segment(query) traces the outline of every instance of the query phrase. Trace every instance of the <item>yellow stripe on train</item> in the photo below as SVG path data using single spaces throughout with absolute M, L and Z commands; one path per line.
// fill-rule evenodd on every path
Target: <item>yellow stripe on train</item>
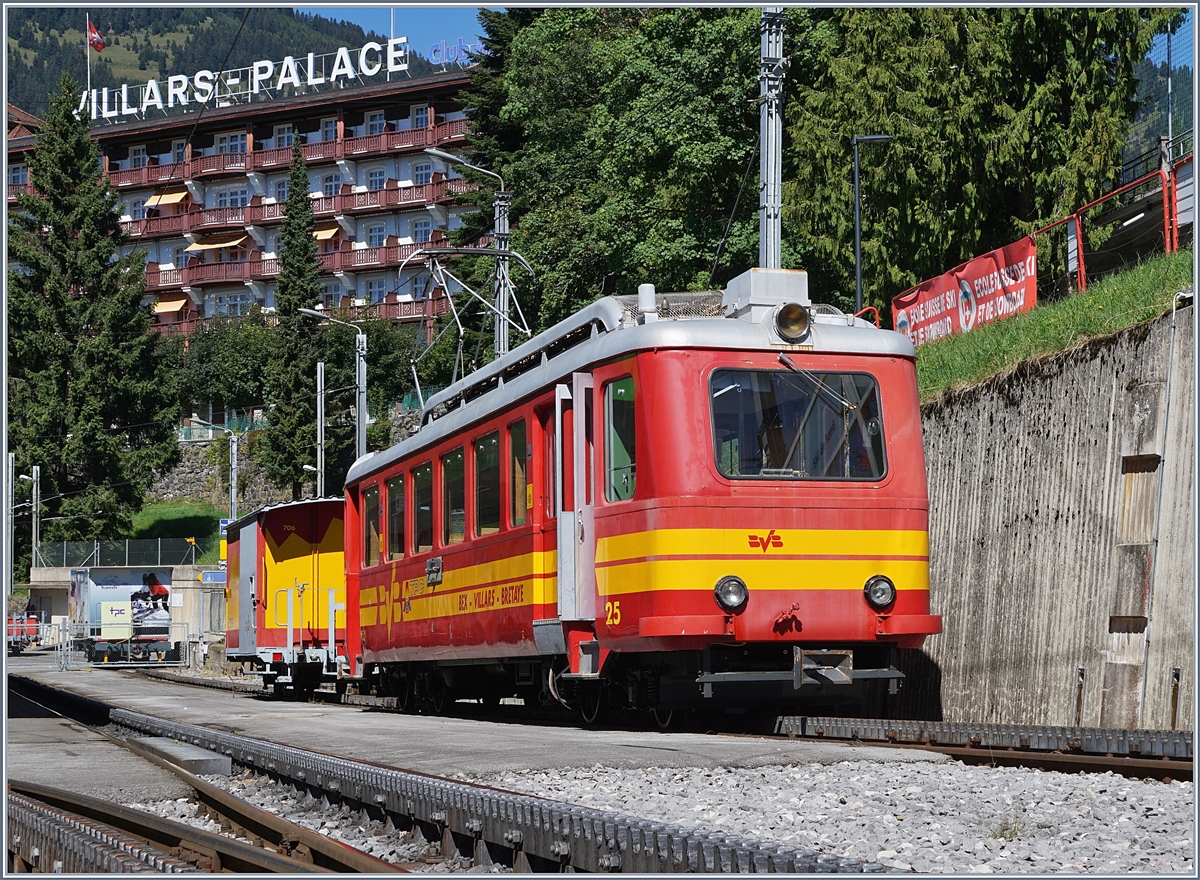
M 703 529 L 697 528 L 652 530 L 598 539 L 596 551 L 596 563 L 645 560 L 649 557 L 674 556 L 749 556 L 768 558 L 772 556 L 897 557 L 929 557 L 928 532 L 918 530 L 827 530 Z

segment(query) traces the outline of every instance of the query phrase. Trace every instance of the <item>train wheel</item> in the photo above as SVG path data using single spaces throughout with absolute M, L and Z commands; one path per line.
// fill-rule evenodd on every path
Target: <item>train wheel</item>
M 397 710 L 403 713 L 411 712 L 413 708 L 413 689 L 411 680 L 407 677 L 399 677 L 393 680 L 392 688 L 395 692 Z
M 449 699 L 447 693 L 448 689 L 443 683 L 437 682 L 431 682 L 430 704 L 435 715 L 444 715 Z
M 599 683 L 585 682 L 580 684 L 579 699 L 579 707 L 582 719 L 585 725 L 595 725 L 603 720 L 605 704 L 605 690 Z
M 651 709 L 651 713 L 657 727 L 661 730 L 667 730 L 673 725 L 675 718 L 675 710 L 672 708 L 665 709 L 657 707 Z

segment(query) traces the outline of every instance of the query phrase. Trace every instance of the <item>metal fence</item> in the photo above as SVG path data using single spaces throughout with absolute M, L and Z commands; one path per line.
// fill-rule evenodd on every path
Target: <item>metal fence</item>
M 130 566 L 167 566 L 195 564 L 197 556 L 202 555 L 203 551 L 195 542 L 185 538 L 158 538 L 154 539 L 134 539 L 102 541 L 41 542 L 38 553 L 40 565 L 44 567 Z

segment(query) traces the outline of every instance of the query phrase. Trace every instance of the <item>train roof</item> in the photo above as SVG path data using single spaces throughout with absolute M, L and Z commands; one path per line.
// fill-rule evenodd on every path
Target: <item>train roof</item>
M 235 540 L 237 531 L 244 525 L 252 521 L 256 521 L 266 513 L 284 509 L 331 502 L 344 503 L 344 498 L 340 496 L 327 496 L 319 498 L 312 498 L 286 502 L 265 506 L 243 515 L 230 523 L 226 528 L 226 535 L 229 540 Z
M 354 463 L 346 477 L 347 486 L 373 474 L 409 455 L 517 403 L 589 367 L 653 349 L 719 349 L 741 351 L 817 352 L 914 357 L 914 347 L 907 335 L 885 330 L 828 305 L 813 305 L 808 298 L 806 273 L 798 270 L 754 269 L 732 280 L 725 291 L 659 294 L 646 284 L 638 296 L 605 297 L 593 303 L 435 395 L 424 404 L 419 432 L 389 449 L 365 455 Z M 801 344 L 787 344 L 774 333 L 773 320 L 776 308 L 790 302 L 801 302 L 811 313 L 811 331 Z

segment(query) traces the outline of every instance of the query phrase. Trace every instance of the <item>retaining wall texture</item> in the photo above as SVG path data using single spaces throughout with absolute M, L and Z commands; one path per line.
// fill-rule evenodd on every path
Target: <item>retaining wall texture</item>
M 1194 694 L 1194 618 L 1195 590 L 1193 308 L 1178 310 L 1173 350 L 1169 316 L 1052 356 L 1023 363 L 1013 371 L 970 388 L 947 394 L 922 409 L 930 496 L 931 604 L 943 617 L 944 633 L 928 640 L 923 652 L 905 652 L 903 663 L 910 677 L 897 708 L 907 717 L 982 722 L 1191 729 Z

